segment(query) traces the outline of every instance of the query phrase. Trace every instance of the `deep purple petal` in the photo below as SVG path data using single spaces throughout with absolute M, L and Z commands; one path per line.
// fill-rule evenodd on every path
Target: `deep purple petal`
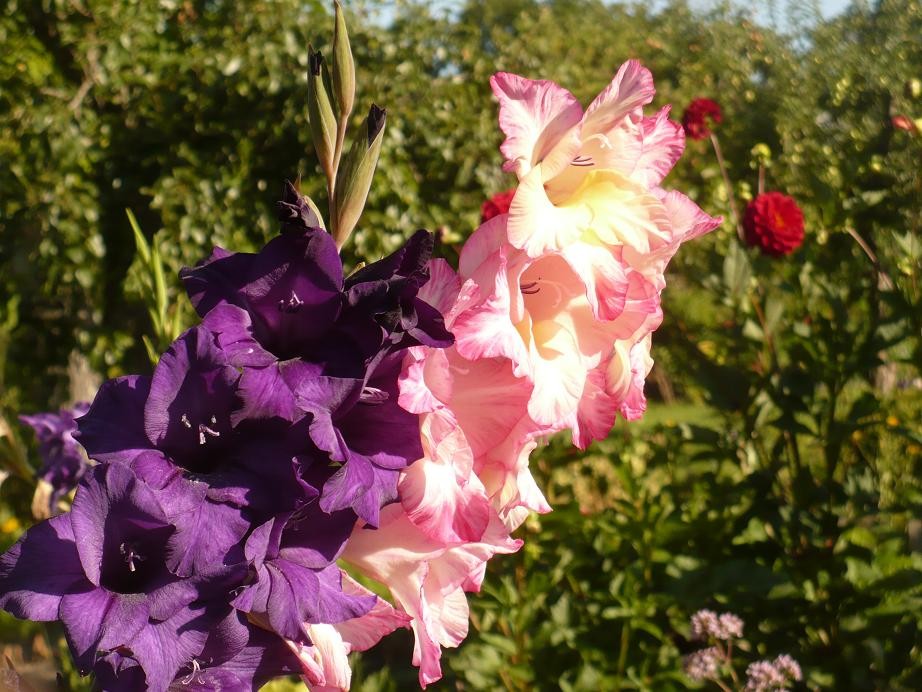
M 219 247 L 215 247 L 210 257 L 193 268 L 183 268 L 179 273 L 193 306 L 201 317 L 205 317 L 208 312 L 217 306 L 226 304 L 243 306 L 243 290 L 255 255 L 248 253 L 231 253 Z
M 252 317 L 256 338 L 269 350 L 281 359 L 296 356 L 330 328 L 340 311 L 343 280 L 342 265 L 334 242 L 328 233 L 315 229 L 297 233 L 288 233 L 275 237 L 258 253 L 251 268 L 250 281 L 245 289 L 246 306 Z
M 131 375 L 107 381 L 100 388 L 87 414 L 77 419 L 78 432 L 75 436 L 91 458 L 104 462 L 127 463 L 141 452 L 153 446 L 145 433 L 143 423 L 143 412 L 150 388 L 150 377 Z
M 133 692 L 146 688 L 144 671 L 137 662 L 132 658 L 113 651 L 101 656 L 93 667 L 93 673 L 96 685 L 100 689 L 106 692 Z
M 116 594 L 101 588 L 89 588 L 85 592 L 66 595 L 61 599 L 60 618 L 65 627 L 68 643 L 80 670 L 85 673 L 94 665 L 97 650 L 108 650 L 127 645 L 148 622 L 149 612 L 147 601 L 143 596 Z
M 61 515 L 31 527 L 0 559 L 0 607 L 19 618 L 37 621 L 50 621 L 58 619 L 58 610 L 62 596 L 73 591 L 87 588 L 89 584 L 84 573 L 75 545 L 70 515 Z
M 274 364 L 261 368 L 245 368 L 239 381 L 238 394 L 242 404 L 240 409 L 234 414 L 232 421 L 235 425 L 244 420 L 278 418 L 290 422 L 294 422 L 304 415 L 296 405 L 295 397 L 283 378 L 278 365 Z
M 396 498 L 396 491 L 398 472 L 377 468 L 360 457 L 344 465 L 328 480 L 323 489 L 320 502 L 321 509 L 327 513 L 350 508 L 371 526 L 378 526 L 380 509 L 383 504 Z
M 246 622 L 245 616 L 234 610 L 229 617 L 214 629 L 206 645 L 197 668 L 189 667 L 180 670 L 175 684 L 170 689 L 176 692 L 222 692 L 228 690 L 255 690 L 274 677 L 301 673 L 301 668 L 297 658 L 281 638 L 274 634 Z M 233 629 L 228 623 L 231 619 L 237 624 Z
M 239 405 L 236 395 L 237 370 L 226 364 L 226 358 L 217 346 L 213 333 L 201 326 L 188 330 L 176 340 L 162 356 L 154 372 L 149 396 L 144 411 L 145 429 L 149 438 L 177 464 L 194 471 L 207 471 L 219 463 L 223 451 L 229 446 L 232 429 L 231 417 Z
M 148 688 L 151 692 L 165 692 L 183 666 L 188 665 L 202 653 L 210 631 L 221 620 L 214 611 L 209 611 L 203 606 L 184 608 L 167 620 L 160 622 L 151 622 L 134 637 L 129 646 L 135 658 L 145 671 Z
M 166 565 L 177 576 L 186 577 L 242 558 L 242 541 L 251 525 L 238 507 L 211 502 L 207 497 L 208 486 L 204 483 L 178 477 L 158 494 L 167 519 L 177 528 L 166 544 Z M 234 560 L 235 548 L 240 552 Z
M 205 315 L 202 325 L 216 335 L 219 348 L 224 352 L 228 362 L 237 367 L 263 367 L 276 362 L 277 358 L 264 348 L 256 339 L 253 334 L 251 318 L 247 311 L 235 305 L 222 304 L 214 308 Z
M 316 502 L 298 511 L 288 522 L 282 535 L 278 553 L 280 557 L 313 569 L 324 568 L 335 562 L 341 553 L 356 523 L 357 515 L 350 509 L 338 511 L 329 514 L 321 510 Z
M 173 531 L 153 490 L 137 478 L 131 470 L 119 465 L 102 465 L 93 468 L 81 484 L 74 501 L 70 515 L 78 553 L 86 576 L 95 585 L 99 585 L 103 576 L 122 567 L 124 542 L 130 537 L 132 541 L 153 542 L 155 550 Z M 141 567 L 146 570 L 156 561 L 157 555 L 145 556 L 150 563 Z
M 343 592 L 342 585 L 342 572 L 338 566 L 331 565 L 317 573 L 320 586 L 320 598 L 318 599 L 316 611 L 308 616 L 307 621 L 313 623 L 329 623 L 333 624 L 360 617 L 369 612 L 375 605 L 377 597 L 373 595 L 361 596 L 348 595 Z

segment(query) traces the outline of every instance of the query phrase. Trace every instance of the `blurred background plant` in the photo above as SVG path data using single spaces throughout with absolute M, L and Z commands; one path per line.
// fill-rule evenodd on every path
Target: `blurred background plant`
M 498 69 L 559 81 L 586 102 L 626 58 L 638 57 L 655 73 L 658 105 L 672 103 L 677 120 L 694 98 L 712 98 L 723 112 L 712 128 L 721 144 L 728 187 L 709 140 L 692 141 L 666 185 L 688 192 L 707 211 L 727 217 L 723 228 L 683 248 L 670 268 L 663 327 L 655 335 L 648 413 L 639 424 L 618 423 L 609 438 L 580 454 L 553 440 L 538 458 L 536 471 L 556 512 L 528 520 L 522 553 L 493 560 L 481 595 L 472 599 L 472 628 L 437 689 L 680 689 L 701 686 L 683 671 L 683 659 L 697 650 L 687 619 L 702 606 L 737 613 L 748 623 L 749 661 L 787 651 L 800 663 L 808 689 L 922 690 L 922 276 L 922 42 L 922 6 L 914 0 L 856 1 L 830 22 L 799 5 L 773 25 L 730 3 L 698 9 L 676 0 L 645 6 L 586 0 L 478 0 L 433 4 L 421 1 L 346 3 L 359 87 L 351 123 L 356 128 L 374 100 L 389 111 L 377 175 L 347 254 L 349 262 L 376 259 L 419 226 L 440 231 L 449 258 L 478 223 L 483 202 L 514 183 L 500 168 L 499 133 L 487 78 Z M 36 445 L 16 416 L 89 400 L 101 378 L 150 370 L 149 349 L 160 349 L 192 320 L 176 272 L 206 256 L 213 244 L 253 250 L 275 232 L 273 205 L 283 180 L 301 175 L 301 188 L 325 209 L 327 187 L 313 149 L 305 104 L 308 43 L 330 37 L 332 4 L 307 0 L 233 2 L 194 0 L 5 0 L 0 26 L 0 353 L 0 533 L 5 548 L 32 521 L 33 469 L 40 467 Z M 804 214 L 804 243 L 787 256 L 769 257 L 737 240 L 730 199 L 743 210 L 762 187 L 792 196 Z M 62 659 L 58 634 L 3 615 L 0 634 L 10 661 L 38 689 L 62 669 L 64 685 L 81 685 Z M 356 689 L 395 690 L 415 684 L 409 636 L 398 633 L 356 662 Z

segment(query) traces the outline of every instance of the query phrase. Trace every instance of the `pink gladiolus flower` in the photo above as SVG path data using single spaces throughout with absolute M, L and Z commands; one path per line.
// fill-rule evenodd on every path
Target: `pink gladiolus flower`
M 380 597 L 373 608 L 363 616 L 332 625 L 326 624 L 306 624 L 302 626 L 312 645 L 307 645 L 292 641 L 286 642 L 300 660 L 303 668 L 303 678 L 313 692 L 319 692 L 349 690 L 351 682 L 351 670 L 348 660 L 348 654 L 353 651 L 364 651 L 376 645 L 382 637 L 399 628 L 409 627 L 410 617 L 398 611 Z M 357 596 L 369 596 L 371 592 L 343 572 L 343 591 L 347 594 Z
M 474 280 L 478 290 L 470 308 L 460 313 L 455 321 L 456 350 L 468 360 L 500 356 L 512 360 L 515 376 L 528 378 L 534 386 L 527 413 L 538 424 L 549 429 L 571 428 L 577 446 L 607 434 L 617 412 L 631 420 L 644 412 L 643 383 L 650 367 L 649 334 L 661 323 L 660 294 L 665 285 L 664 268 L 682 242 L 715 228 L 721 221 L 708 216 L 683 194 L 663 191 L 658 185 L 684 149 L 682 127 L 668 119 L 668 107 L 645 119 L 641 108 L 653 99 L 652 75 L 635 60 L 622 66 L 611 83 L 584 112 L 572 94 L 548 81 L 534 81 L 506 73 L 496 74 L 491 83 L 500 104 L 500 124 L 507 137 L 501 148 L 506 164 L 521 179 L 508 215 L 487 221 L 467 242 L 461 256 L 460 278 Z
M 494 511 L 480 541 L 450 545 L 432 539 L 413 523 L 398 503 L 383 508 L 378 530 L 359 528 L 352 534 L 342 558 L 367 575 L 387 585 L 399 606 L 413 618 L 412 625 L 416 639 L 412 663 L 420 668 L 419 681 L 423 687 L 441 678 L 441 647 L 456 648 L 467 635 L 469 610 L 464 591 L 479 591 L 487 561 L 495 554 L 516 552 L 523 542 L 511 538 L 499 516 Z

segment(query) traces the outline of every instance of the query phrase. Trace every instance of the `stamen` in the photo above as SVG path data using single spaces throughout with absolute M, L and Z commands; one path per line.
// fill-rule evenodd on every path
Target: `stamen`
M 571 165 L 579 167 L 589 167 L 594 165 L 592 158 L 587 156 L 579 156 L 571 161 Z
M 184 426 L 190 429 L 192 428 L 192 425 L 189 419 L 187 414 L 183 414 L 181 418 L 181 421 Z
M 203 446 L 206 442 L 206 435 L 213 437 L 220 437 L 220 432 L 219 432 L 204 424 L 200 424 L 198 427 L 199 433 L 199 444 Z M 216 419 L 213 415 L 210 420 L 211 420 L 212 425 L 216 424 Z
M 374 387 L 366 386 L 363 389 L 360 395 L 360 402 L 367 404 L 381 404 L 388 400 L 389 394 L 382 390 Z
M 143 562 L 146 558 L 142 555 L 136 552 L 134 544 L 125 542 L 120 545 L 119 549 L 127 564 L 130 572 L 136 572 L 136 567 L 135 562 Z
M 181 684 L 186 685 L 191 684 L 194 679 L 201 669 L 201 666 L 197 658 L 193 658 L 191 662 L 192 669 L 187 677 L 181 680 Z
M 298 311 L 304 303 L 293 290 L 290 297 L 286 300 L 281 298 L 278 303 L 278 308 L 280 312 L 289 313 L 294 313 Z

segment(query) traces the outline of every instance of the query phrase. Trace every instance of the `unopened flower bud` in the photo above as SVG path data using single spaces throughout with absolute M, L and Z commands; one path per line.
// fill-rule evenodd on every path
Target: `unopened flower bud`
M 335 2 L 335 21 L 333 45 L 332 70 L 332 79 L 333 91 L 337 104 L 340 121 L 345 121 L 351 112 L 354 104 L 355 86 L 355 67 L 346 24 L 340 2 Z
M 314 52 L 309 46 L 309 65 L 307 102 L 311 133 L 314 147 L 323 170 L 328 179 L 332 179 L 335 174 L 333 163 L 336 139 L 337 124 L 331 101 L 328 71 L 321 51 Z
M 363 211 L 380 152 L 387 112 L 373 103 L 364 126 L 355 140 L 337 173 L 333 209 L 333 235 L 338 247 L 342 247 L 355 227 Z

